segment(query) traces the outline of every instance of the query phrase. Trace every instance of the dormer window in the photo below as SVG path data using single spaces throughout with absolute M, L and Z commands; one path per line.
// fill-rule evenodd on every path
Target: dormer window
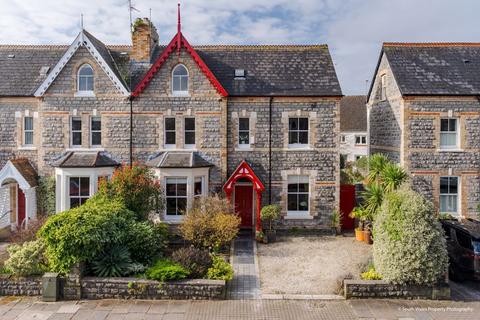
M 188 79 L 189 77 L 187 68 L 184 65 L 180 64 L 173 69 L 172 76 L 172 91 L 174 95 L 188 95 Z
M 78 75 L 78 81 L 77 86 L 79 95 L 80 94 L 93 94 L 94 89 L 94 85 L 93 68 L 88 64 L 84 64 L 79 68 Z

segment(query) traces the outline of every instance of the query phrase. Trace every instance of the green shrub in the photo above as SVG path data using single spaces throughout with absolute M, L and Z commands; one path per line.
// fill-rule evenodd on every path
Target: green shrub
M 273 223 L 279 218 L 281 210 L 281 207 L 278 205 L 267 205 L 262 208 L 260 214 L 262 222 L 263 221 L 267 223 L 268 223 L 268 229 L 271 230 L 273 229 Z
M 135 213 L 137 220 L 147 220 L 150 213 L 160 211 L 163 206 L 163 189 L 158 179 L 156 179 L 152 170 L 144 166 L 135 164 L 132 166 L 125 165 L 116 169 L 110 181 L 104 180 L 100 183 L 98 192 L 94 197 L 102 197 L 108 199 L 115 199 L 123 203 L 125 207 Z
M 181 280 L 187 278 L 189 275 L 189 271 L 177 263 L 171 261 L 171 260 L 164 259 L 162 260 L 158 260 L 151 268 L 147 269 L 146 273 L 146 277 L 149 279 L 156 280 L 161 282 L 177 280 Z
M 232 266 L 227 262 L 220 256 L 214 255 L 213 258 L 213 263 L 212 267 L 209 268 L 207 272 L 207 277 L 208 279 L 219 280 L 232 280 L 234 272 Z
M 40 274 L 45 271 L 44 254 L 44 244 L 39 240 L 26 242 L 21 245 L 14 244 L 7 247 L 7 250 L 10 256 L 8 260 L 5 263 L 5 269 L 18 276 L 24 276 Z
M 155 224 L 148 221 L 139 222 L 131 221 L 125 231 L 125 237 L 122 241 L 127 247 L 130 253 L 132 260 L 143 264 L 148 265 L 161 255 L 167 246 L 168 234 L 167 226 L 162 223 Z
M 217 251 L 221 248 L 229 244 L 238 234 L 240 222 L 240 217 L 233 213 L 232 207 L 228 201 L 217 196 L 212 196 L 208 197 L 203 197 L 194 202 L 193 206 L 183 220 L 180 226 L 180 230 L 183 238 L 191 242 L 196 247 Z
M 45 176 L 39 178 L 38 185 L 36 189 L 37 203 L 37 210 L 38 216 L 46 216 L 55 214 L 56 200 L 56 184 L 54 176 Z
M 207 271 L 212 265 L 212 258 L 208 251 L 203 249 L 199 249 L 194 247 L 187 247 L 185 248 L 181 248 L 175 251 L 172 255 L 172 260 L 180 265 L 189 271 L 192 278 L 203 278 L 207 272 Z
M 362 273 L 361 274 L 360 276 L 362 280 L 380 280 L 382 279 L 381 275 L 377 272 L 376 272 L 374 268 L 371 268 L 367 271 Z
M 54 272 L 68 273 L 74 264 L 80 262 L 89 262 L 99 255 L 104 249 L 110 247 L 114 244 L 121 244 L 125 237 L 125 233 L 133 218 L 133 213 L 125 208 L 122 202 L 100 198 L 92 198 L 83 205 L 55 215 L 50 217 L 40 230 L 39 235 L 43 240 L 46 246 L 46 256 L 48 261 L 49 269 Z
M 447 269 L 448 260 L 445 240 L 441 226 L 436 218 L 434 209 L 432 204 L 419 194 L 410 189 L 409 185 L 405 184 L 396 191 L 387 194 L 374 223 L 374 235 L 373 254 L 376 270 L 382 275 L 383 279 L 391 283 L 406 284 L 431 284 L 439 281 L 444 275 Z
M 103 277 L 121 277 L 127 275 L 132 272 L 133 263 L 130 257 L 130 253 L 126 247 L 116 245 L 109 249 L 105 250 L 97 257 L 93 261 L 91 266 L 96 276 Z

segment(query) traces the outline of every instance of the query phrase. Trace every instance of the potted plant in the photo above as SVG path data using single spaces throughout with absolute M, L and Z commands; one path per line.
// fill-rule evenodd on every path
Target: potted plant
M 371 244 L 373 243 L 372 236 L 372 231 L 371 233 L 372 226 L 372 222 L 367 220 L 364 225 L 363 236 L 363 241 L 367 244 Z
M 364 212 L 363 208 L 359 207 L 357 207 L 351 212 L 350 216 L 358 221 L 358 225 L 355 229 L 355 236 L 357 241 L 363 241 L 364 239 L 363 227 L 364 217 Z
M 256 231 L 255 236 L 256 241 L 259 242 L 264 242 L 265 236 L 263 232 L 264 231 Z
M 279 205 L 267 205 L 262 208 L 260 214 L 262 222 L 266 223 L 268 227 L 267 229 L 264 229 L 265 234 L 268 241 L 269 242 L 275 242 L 276 240 L 276 230 L 274 229 L 274 225 L 275 221 L 279 218 L 280 212 L 281 209 Z
M 337 235 L 341 234 L 341 226 L 342 222 L 343 212 L 336 210 L 335 210 L 332 216 L 332 228 L 334 228 L 335 232 Z

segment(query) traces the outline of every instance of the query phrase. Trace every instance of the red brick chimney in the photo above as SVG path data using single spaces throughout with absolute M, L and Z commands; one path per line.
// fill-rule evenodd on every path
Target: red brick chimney
M 133 26 L 132 39 L 132 45 L 131 59 L 140 62 L 151 62 L 151 58 L 156 46 L 158 45 L 159 40 L 159 36 L 155 27 L 148 18 L 137 18 Z

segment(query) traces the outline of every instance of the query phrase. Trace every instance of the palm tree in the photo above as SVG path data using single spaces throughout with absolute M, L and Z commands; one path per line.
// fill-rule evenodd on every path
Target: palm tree
M 385 192 L 390 192 L 397 189 L 403 182 L 405 182 L 408 176 L 405 170 L 398 165 L 393 163 L 389 162 L 384 167 L 380 174 L 380 178 L 383 188 Z
M 367 178 L 367 184 L 371 184 L 379 180 L 381 173 L 387 164 L 388 163 L 390 162 L 388 158 L 383 154 L 378 153 L 380 154 L 375 154 L 370 157 L 368 165 L 369 165 L 369 172 Z
M 365 187 L 365 191 L 363 192 L 362 196 L 364 200 L 365 219 L 372 222 L 375 217 L 377 212 L 382 204 L 385 192 L 384 187 L 377 182 L 373 182 L 375 183 L 370 184 Z

